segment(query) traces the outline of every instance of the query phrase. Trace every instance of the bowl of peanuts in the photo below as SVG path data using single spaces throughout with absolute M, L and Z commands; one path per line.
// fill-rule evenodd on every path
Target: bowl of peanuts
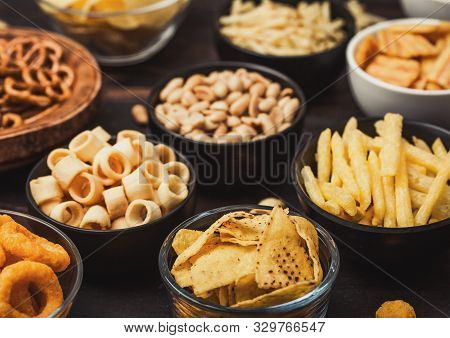
M 155 108 L 149 110 L 150 128 L 164 143 L 169 144 L 184 154 L 194 165 L 199 184 L 210 185 L 257 184 L 261 179 L 274 184 L 286 179 L 288 174 L 288 161 L 295 151 L 295 147 L 300 136 L 306 109 L 305 97 L 301 88 L 291 79 L 275 70 L 262 66 L 240 62 L 216 62 L 196 65 L 174 72 L 163 78 L 153 87 L 149 99 L 150 106 Z

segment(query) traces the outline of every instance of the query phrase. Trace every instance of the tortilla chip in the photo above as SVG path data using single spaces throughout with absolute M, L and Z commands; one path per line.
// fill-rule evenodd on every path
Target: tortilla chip
M 246 217 L 253 218 L 254 215 L 244 212 L 234 212 L 222 216 L 216 221 L 205 231 L 203 233 L 195 242 L 179 255 L 174 263 L 172 270 L 176 270 L 178 266 L 179 266 L 185 262 L 191 257 L 198 253 L 205 243 L 206 243 L 208 239 L 212 237 L 217 229 L 224 223 L 233 218 L 240 217 Z
M 174 240 L 173 241 L 172 246 L 175 251 L 177 255 L 179 255 L 186 249 L 190 246 L 201 236 L 203 232 L 201 231 L 185 229 L 180 229 L 175 236 Z
M 230 243 L 237 244 L 243 246 L 256 246 L 258 243 L 258 241 L 247 240 L 243 240 L 237 239 L 228 234 L 222 234 L 221 232 L 220 237 L 220 239 L 222 243 Z
M 191 270 L 192 286 L 195 294 L 200 293 L 231 284 L 236 280 L 243 276 L 253 273 L 255 269 L 256 247 L 252 246 L 248 247 L 244 247 L 232 244 L 222 243 L 214 247 L 212 250 L 198 258 L 192 266 Z
M 218 291 L 219 304 L 223 306 L 228 306 L 228 286 L 223 286 L 219 288 Z
M 234 289 L 235 297 L 235 303 L 239 303 L 244 301 L 253 299 L 274 290 L 270 289 L 263 289 L 259 288 L 256 282 L 255 278 L 255 274 L 251 274 L 238 279 L 235 283 Z
M 316 250 L 317 252 L 319 249 L 319 241 L 318 234 L 313 224 L 303 217 L 297 216 L 289 216 L 291 220 L 295 224 L 297 231 L 301 237 L 303 237 L 300 233 L 299 229 L 303 229 L 306 235 L 312 239 Z
M 183 288 L 192 286 L 192 280 L 190 272 L 192 265 L 190 262 L 185 262 L 176 269 L 172 269 L 171 273 L 174 277 L 178 285 Z
M 295 226 L 283 210 L 279 207 L 275 207 L 272 212 L 271 217 L 271 221 L 268 225 L 258 246 L 257 253 L 256 280 L 259 287 L 265 289 L 276 288 L 280 288 L 295 284 L 301 281 L 314 279 L 313 263 L 310 258 L 305 249 L 301 244 L 302 240 L 297 231 Z
M 313 281 L 305 281 L 292 285 L 264 294 L 253 299 L 248 300 L 237 303 L 231 307 L 242 308 L 263 308 L 275 305 L 286 303 L 300 298 L 308 293 L 314 289 L 317 285 L 317 283 Z
M 237 239 L 245 241 L 259 241 L 268 223 L 270 216 L 268 215 L 259 215 L 249 219 L 244 218 L 242 219 L 232 219 L 221 226 L 219 230 L 218 230 L 220 234 L 227 234 Z

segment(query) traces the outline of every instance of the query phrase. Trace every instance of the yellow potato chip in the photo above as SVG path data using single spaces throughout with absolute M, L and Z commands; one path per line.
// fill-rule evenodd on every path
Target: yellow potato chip
M 437 54 L 437 50 L 433 44 L 421 35 L 406 33 L 399 33 L 388 30 L 382 30 L 377 33 L 377 40 L 380 51 L 385 54 L 390 56 L 404 58 L 408 58 L 432 56 Z
M 258 246 L 256 272 L 256 280 L 260 288 L 268 289 L 273 288 L 280 288 L 295 284 L 304 280 L 310 280 L 314 278 L 313 264 L 305 248 L 307 244 L 304 244 L 293 223 L 281 208 L 275 207 L 272 212 L 271 216 L 271 220 L 267 226 Z
M 173 241 L 172 246 L 175 251 L 177 255 L 179 255 L 186 249 L 191 245 L 201 236 L 203 232 L 201 231 L 192 230 L 186 229 L 182 229 L 177 232 Z
M 428 75 L 428 79 L 434 83 L 444 88 L 450 88 L 450 46 L 447 46 L 441 53 L 436 60 Z
M 195 294 L 202 293 L 217 288 L 228 285 L 243 276 L 253 273 L 255 269 L 256 251 L 256 246 L 245 247 L 232 244 L 222 243 L 217 245 L 207 253 L 198 258 L 192 266 L 191 270 L 192 286 Z

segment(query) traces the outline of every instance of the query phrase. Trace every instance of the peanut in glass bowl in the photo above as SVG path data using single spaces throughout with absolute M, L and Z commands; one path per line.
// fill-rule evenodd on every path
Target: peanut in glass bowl
M 215 221 L 225 214 L 237 211 L 249 211 L 253 209 L 262 209 L 269 210 L 273 208 L 257 205 L 233 205 L 203 212 L 186 220 L 171 232 L 162 245 L 158 264 L 162 280 L 170 297 L 172 313 L 177 317 L 188 318 L 242 318 L 249 317 L 253 318 L 260 317 L 301 318 L 323 318 L 326 314 L 333 286 L 339 270 L 340 258 L 338 249 L 330 234 L 322 227 L 308 217 L 308 220 L 313 223 L 317 231 L 319 239 L 319 256 L 324 274 L 323 281 L 309 293 L 298 299 L 285 303 L 263 308 L 251 308 L 247 309 L 227 307 L 204 301 L 178 285 L 170 271 L 176 258 L 176 254 L 172 247 L 172 243 L 176 234 L 180 229 L 205 230 Z M 305 216 L 291 210 L 290 215 Z
M 84 11 L 72 8 L 61 8 L 47 0 L 35 0 L 41 9 L 52 18 L 56 30 L 69 36 L 87 47 L 94 55 L 100 64 L 108 66 L 120 66 L 134 64 L 144 61 L 154 55 L 166 45 L 174 35 L 184 16 L 192 0 L 141 0 L 142 6 L 126 10 L 114 11 Z

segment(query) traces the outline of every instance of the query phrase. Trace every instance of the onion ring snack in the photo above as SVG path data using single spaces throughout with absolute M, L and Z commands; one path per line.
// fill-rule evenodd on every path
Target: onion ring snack
M 115 144 L 110 144 L 111 135 L 99 126 L 91 130 L 86 130 L 75 136 L 69 144 L 69 149 L 59 148 L 52 151 L 47 158 L 47 165 L 52 174 L 31 180 L 29 186 L 32 197 L 42 212 L 56 221 L 71 226 L 91 230 L 118 230 L 146 224 L 164 216 L 186 199 L 188 194 L 188 184 L 191 178 L 190 169 L 183 163 L 177 160 L 177 155 L 172 148 L 164 144 L 154 144 L 146 140 L 144 134 L 133 130 L 124 130 L 118 133 Z
M 12 304 L 8 303 L 14 286 L 20 283 L 33 283 L 45 298 L 45 304 L 36 317 L 47 317 L 63 303 L 63 293 L 57 277 L 50 267 L 44 264 L 35 262 L 30 262 L 22 261 L 6 267 L 0 274 L 0 317 L 4 317 L 23 318 L 30 317 L 30 315 L 19 311 L 12 306 Z
M 70 263 L 70 257 L 63 247 L 34 234 L 23 226 L 15 222 L 10 216 L 0 214 L 0 318 L 13 318 L 48 317 L 63 304 L 63 293 L 56 272 L 62 272 L 67 269 Z

